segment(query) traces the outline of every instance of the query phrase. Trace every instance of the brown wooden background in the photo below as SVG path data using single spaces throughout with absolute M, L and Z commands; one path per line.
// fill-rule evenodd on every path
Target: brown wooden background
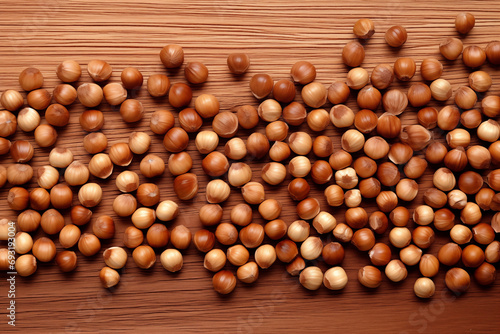
M 460 11 L 470 11 L 476 16 L 476 27 L 464 40 L 464 45 L 477 44 L 483 47 L 492 39 L 500 39 L 498 1 L 343 1 L 171 1 L 147 0 L 141 1 L 49 0 L 45 1 L 3 0 L 0 6 L 0 92 L 10 88 L 19 90 L 18 74 L 29 65 L 39 68 L 45 76 L 45 88 L 53 88 L 58 82 L 54 69 L 61 60 L 74 59 L 84 65 L 91 59 L 107 60 L 114 69 L 111 82 L 119 81 L 120 70 L 133 65 L 143 72 L 145 79 L 155 73 L 167 73 L 173 82 L 185 81 L 182 71 L 166 71 L 158 57 L 161 47 L 172 42 L 184 46 L 186 61 L 203 61 L 210 70 L 209 82 L 193 90 L 195 97 L 202 92 L 216 94 L 223 110 L 230 110 L 242 104 L 258 104 L 247 88 L 249 79 L 255 73 L 267 72 L 276 79 L 288 77 L 291 65 L 298 60 L 309 60 L 318 68 L 317 80 L 328 85 L 335 79 L 343 80 L 348 72 L 340 57 L 343 45 L 353 39 L 352 26 L 358 18 L 369 17 L 376 23 L 376 34 L 365 44 L 366 58 L 362 66 L 370 70 L 379 63 L 391 63 L 399 56 L 413 56 L 419 65 L 424 57 L 435 56 L 442 60 L 445 68 L 443 77 L 451 81 L 454 88 L 467 84 L 468 71 L 460 61 L 447 62 L 439 55 L 438 44 L 444 37 L 455 36 L 454 17 Z M 130 257 L 120 284 L 111 292 L 101 288 L 97 274 L 103 265 L 102 252 L 91 258 L 80 256 L 77 271 L 62 275 L 54 263 L 40 264 L 37 273 L 30 278 L 17 280 L 17 330 L 25 332 L 216 332 L 267 333 L 284 331 L 299 332 L 481 332 L 496 329 L 500 323 L 498 315 L 500 283 L 485 289 L 474 283 L 466 294 L 457 298 L 444 288 L 444 270 L 435 278 L 436 294 L 430 301 L 419 300 L 413 293 L 413 283 L 419 275 L 417 268 L 411 268 L 408 280 L 396 285 L 385 278 L 381 287 L 373 291 L 362 288 L 356 278 L 358 269 L 369 263 L 368 256 L 347 245 L 344 264 L 350 281 L 344 291 L 332 292 L 324 288 L 311 293 L 300 286 L 297 279 L 287 275 L 282 264 L 277 263 L 269 270 L 261 271 L 259 280 L 251 287 L 238 282 L 235 292 L 228 296 L 220 296 L 212 290 L 211 274 L 202 267 L 203 256 L 192 247 L 185 252 L 185 266 L 179 274 L 167 273 L 158 261 L 151 271 L 138 270 Z M 149 129 L 150 113 L 159 108 L 170 108 L 166 99 L 151 99 L 144 87 L 136 97 L 144 103 L 147 111 L 143 120 L 134 126 L 123 123 L 117 111 L 104 104 L 99 108 L 105 112 L 106 122 L 103 130 L 111 144 L 126 140 L 132 129 L 144 130 L 153 135 Z M 196 161 L 194 171 L 201 179 L 200 192 L 194 200 L 180 204 L 180 217 L 168 226 L 185 224 L 194 232 L 199 229 L 198 210 L 205 202 L 204 187 L 208 179 L 201 171 L 200 158 L 192 140 L 188 149 Z M 75 104 L 71 108 L 71 123 L 61 131 L 57 144 L 71 149 L 77 159 L 88 162 L 91 157 L 80 147 L 84 133 L 77 122 L 83 106 Z M 226 54 L 245 50 L 251 57 L 250 71 L 240 79 L 231 76 L 226 67 Z M 408 41 L 401 50 L 393 50 L 384 43 L 383 34 L 389 26 L 402 24 L 408 29 Z M 287 179 L 281 187 L 266 187 L 268 196 L 277 198 L 285 204 L 282 217 L 288 224 L 297 218 L 294 207 L 286 192 Z M 113 180 L 123 168 L 116 168 L 111 178 L 102 182 L 106 197 L 93 215 L 113 214 L 111 207 L 112 200 L 118 193 Z M 3 273 L 0 288 L 0 331 L 11 331 L 4 314 L 8 300 Z M 123 231 L 131 222 L 116 217 L 117 232 L 113 240 L 103 242 L 103 249 L 113 245 L 121 247 Z M 167 172 L 156 181 L 161 185 L 162 199 L 176 199 L 171 186 L 172 176 Z M 7 188 L 0 191 L 0 217 L 15 219 L 16 215 L 6 204 Z M 321 199 L 322 208 L 334 213 L 338 221 L 343 221 L 343 210 L 332 211 L 322 197 L 323 187 L 313 186 L 312 195 Z M 489 93 L 500 94 L 499 69 L 486 65 L 482 68 L 492 74 L 494 84 Z M 33 166 L 48 164 L 48 150 L 36 147 Z M 224 205 L 226 219 L 232 206 L 242 201 L 240 192 L 233 188 L 231 198 Z M 151 151 L 168 158 L 159 136 L 154 136 Z M 431 183 L 430 172 L 420 180 L 421 192 L 412 207 L 421 202 L 423 192 Z M 340 147 L 339 133 L 330 126 L 324 133 L 333 137 L 336 150 Z M 444 232 L 428 252 L 435 253 L 448 238 Z M 252 180 L 261 181 L 259 172 L 264 162 L 250 162 L 255 173 Z M 402 118 L 405 124 L 415 123 L 415 112 L 410 108 Z M 141 157 L 136 157 L 130 168 L 137 171 Z M 367 201 L 368 212 L 375 211 L 374 201 Z M 0 157 L 4 165 L 12 162 L 8 156 Z M 442 140 L 442 134 L 435 132 L 435 140 Z M 90 81 L 86 72 L 80 82 Z M 238 134 L 245 138 L 249 134 L 242 131 Z M 421 80 L 418 73 L 412 81 Z M 352 97 L 349 106 L 356 106 Z

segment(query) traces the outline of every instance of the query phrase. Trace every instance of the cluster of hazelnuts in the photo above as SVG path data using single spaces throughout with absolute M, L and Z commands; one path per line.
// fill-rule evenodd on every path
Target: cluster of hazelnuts
M 115 185 L 122 194 L 115 198 L 111 207 L 117 217 L 129 217 L 132 224 L 125 230 L 123 241 L 138 268 L 149 269 L 156 263 L 156 252 L 162 250 L 160 258 L 163 268 L 174 273 L 183 267 L 183 251 L 192 243 L 204 256 L 204 267 L 213 273 L 213 288 L 222 295 L 234 291 L 237 279 L 249 285 L 258 279 L 259 271 L 271 267 L 277 259 L 287 264 L 286 270 L 307 289 L 344 289 L 349 279 L 341 266 L 347 242 L 368 255 L 371 264 L 359 269 L 358 282 L 371 289 L 382 285 L 382 267 L 388 279 L 397 283 L 407 278 L 407 267 L 418 266 L 422 276 L 413 285 L 416 296 L 427 299 L 435 293 L 433 278 L 442 266 L 447 266 L 446 287 L 458 294 L 469 289 L 471 269 L 478 284 L 493 284 L 497 273 L 494 264 L 500 261 L 500 242 L 494 239 L 500 230 L 500 213 L 485 223 L 486 211 L 500 211 L 500 169 L 491 168 L 500 163 L 500 125 L 493 119 L 500 114 L 500 96 L 487 94 L 493 81 L 487 72 L 476 70 L 469 75 L 469 85 L 454 89 L 443 76 L 443 63 L 436 58 L 423 59 L 419 69 L 424 82 L 413 82 L 407 92 L 389 88 L 394 80 L 410 81 L 418 69 L 413 58 L 400 58 L 393 64 L 376 65 L 370 76 L 361 66 L 366 53 L 362 44 L 352 40 L 342 50 L 342 60 L 351 68 L 345 81 L 335 81 L 327 88 L 316 80 L 316 67 L 308 61 L 298 61 L 290 68 L 291 79 L 274 80 L 269 74 L 254 74 L 249 81 L 250 91 L 261 104 L 239 106 L 233 111 L 221 111 L 218 99 L 212 94 L 199 94 L 190 109 L 193 94 L 190 84 L 172 83 L 165 74 L 154 74 L 147 79 L 147 90 L 152 97 L 166 97 L 177 112 L 178 127 L 170 110 L 154 110 L 149 121 L 152 133 L 163 136 L 163 144 L 169 155 L 167 163 L 157 154 L 148 153 L 152 139 L 147 132 L 132 132 L 127 141 L 110 145 L 102 131 L 105 114 L 95 109 L 103 100 L 118 108 L 124 122 L 135 123 L 142 119 L 145 111 L 140 100 L 129 98 L 129 92 L 140 89 L 144 81 L 142 73 L 132 66 L 121 71 L 121 83 L 106 83 L 113 71 L 109 63 L 93 59 L 86 68 L 93 82 L 72 87 L 82 74 L 79 63 L 64 60 L 55 71 L 62 82 L 51 92 L 42 88 L 44 80 L 41 71 L 31 67 L 22 72 L 18 82 L 27 93 L 27 108 L 19 91 L 6 90 L 0 98 L 0 154 L 9 153 L 14 163 L 6 168 L 0 165 L 0 185 L 11 184 L 7 201 L 12 210 L 18 211 L 15 237 L 10 234 L 10 220 L 0 220 L 0 240 L 15 239 L 16 261 L 8 249 L 0 249 L 0 269 L 15 268 L 20 275 L 28 276 L 36 272 L 37 262 L 55 261 L 64 273 L 76 269 L 75 245 L 83 256 L 93 256 L 101 250 L 101 240 L 113 238 L 115 231 L 114 218 L 105 214 L 92 221 L 92 233 L 81 233 L 81 229 L 92 220 L 92 208 L 100 204 L 104 193 L 97 180 L 111 177 L 115 166 L 129 167 L 135 155 L 145 155 L 140 162 L 140 173 L 151 182 L 141 183 L 138 173 L 127 170 L 116 176 Z M 49 164 L 36 169 L 37 188 L 28 191 L 25 187 L 35 174 L 29 163 L 36 152 L 29 140 L 9 141 L 18 128 L 33 135 L 37 147 L 53 147 L 57 141 L 57 129 L 69 123 L 68 107 L 77 100 L 87 108 L 79 117 L 81 128 L 87 132 L 82 146 L 92 156 L 88 164 L 74 159 L 71 150 L 55 145 L 48 157 Z M 194 199 L 199 191 L 198 177 L 192 170 L 193 160 L 187 149 L 190 133 L 195 133 L 196 148 L 202 156 L 201 168 L 211 179 L 204 190 L 207 203 L 198 210 L 202 228 L 194 234 L 183 224 L 169 230 L 165 225 L 180 214 L 177 199 L 160 200 L 160 189 L 153 180 L 167 169 L 174 176 L 173 188 L 179 202 Z M 448 61 L 461 57 L 466 66 L 476 69 L 487 60 L 494 65 L 500 64 L 500 42 L 490 42 L 485 50 L 477 46 L 464 47 L 459 38 L 448 38 L 438 48 Z M 114 287 L 120 280 L 119 270 L 125 266 L 129 255 L 123 247 L 111 247 L 102 252 L 105 264 L 99 275 L 104 287 Z M 282 203 L 267 196 L 263 182 L 273 187 L 282 184 L 289 174 L 288 194 L 295 201 L 298 220 L 288 223 L 281 219 Z M 180 68 L 184 62 L 184 50 L 178 45 L 165 45 L 159 56 L 166 68 Z M 411 212 L 406 206 L 419 195 L 418 180 L 429 167 L 435 168 L 432 188 L 425 191 L 424 203 Z M 194 86 L 208 80 L 209 69 L 201 62 L 188 62 L 184 67 L 185 79 Z M 250 58 L 244 53 L 229 54 L 226 64 L 233 75 L 243 75 L 250 67 Z M 401 47 L 407 40 L 406 28 L 397 25 L 387 30 L 385 40 L 392 47 Z M 360 39 L 370 39 L 376 31 L 372 20 L 357 20 L 352 32 Z M 453 242 L 444 245 L 436 255 L 424 252 L 434 243 L 435 231 L 448 231 Z M 236 189 L 245 199 L 230 210 L 230 222 L 223 222 L 223 204 Z M 470 14 L 461 14 L 455 19 L 458 32 L 466 35 L 473 27 L 476 19 Z M 408 109 L 408 104 L 418 109 L 416 124 L 402 126 L 399 116 Z M 310 194 L 311 183 L 325 186 L 324 195 L 331 212 Z M 339 149 L 335 150 L 331 137 L 321 134 L 331 124 L 342 131 Z M 261 182 L 255 181 L 249 161 L 270 158 L 260 171 Z M 39 226 L 47 235 L 58 235 L 60 244 L 65 250 L 58 253 L 54 242 L 48 237 L 31 238 Z M 265 121 L 265 130 L 252 132 L 245 140 L 237 136 L 239 129 L 253 129 Z M 426 105 L 433 99 L 445 103 L 454 95 L 454 103 L 438 109 Z M 342 223 L 331 213 L 344 204 L 347 208 Z M 434 128 L 446 133 L 446 144 L 432 138 Z M 362 204 L 373 200 L 378 210 L 368 215 Z M 345 104 L 351 95 L 356 95 L 357 113 Z M 263 225 L 253 222 L 254 209 L 267 222 Z M 325 271 L 311 262 L 321 259 L 331 268 Z M 332 235 L 336 240 L 325 245 L 320 235 Z M 376 240 L 388 230 L 389 245 Z M 62 210 L 68 210 L 72 224 L 66 225 Z M 235 275 L 225 268 L 227 262 L 238 268 Z M 305 123 L 310 131 L 289 131 Z M 222 153 L 217 151 L 220 137 L 226 140 Z M 212 130 L 198 131 L 210 119 Z M 476 133 L 480 144 L 472 145 L 471 133 Z M 328 101 L 334 105 L 329 112 L 322 108 Z M 295 101 L 298 85 L 303 103 Z M 407 227 L 411 219 L 419 226 L 412 230 Z M 80 204 L 72 206 L 75 189 Z M 384 112 L 379 116 L 375 113 L 381 105 Z M 320 134 L 313 139 L 310 133 Z

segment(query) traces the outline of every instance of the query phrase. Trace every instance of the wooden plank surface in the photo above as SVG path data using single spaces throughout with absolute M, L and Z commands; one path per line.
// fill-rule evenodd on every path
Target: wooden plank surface
M 460 60 L 454 62 L 444 61 L 438 51 L 439 42 L 446 37 L 456 37 L 454 18 L 458 12 L 469 11 L 476 16 L 476 27 L 463 40 L 465 45 L 477 44 L 483 47 L 491 40 L 500 39 L 498 1 L 348 1 L 171 1 L 147 0 L 141 1 L 49 0 L 45 1 L 3 0 L 0 6 L 0 91 L 11 89 L 21 90 L 17 80 L 20 72 L 29 65 L 39 68 L 45 76 L 45 88 L 53 88 L 58 82 L 55 71 L 58 62 L 72 58 L 84 66 L 91 59 L 107 60 L 114 69 L 111 82 L 117 82 L 122 68 L 136 66 L 146 78 L 155 73 L 166 73 L 173 82 L 184 82 L 183 71 L 166 71 L 158 57 L 161 47 L 172 42 L 184 46 L 186 61 L 203 61 L 210 70 L 208 83 L 193 89 L 194 97 L 203 92 L 212 93 L 220 99 L 222 110 L 231 110 L 242 104 L 259 105 L 248 90 L 248 81 L 254 73 L 268 73 L 275 79 L 288 78 L 291 65 L 298 60 L 309 60 L 318 70 L 317 81 L 328 85 L 335 79 L 344 80 L 348 69 L 342 63 L 340 55 L 343 45 L 353 39 L 352 26 L 357 19 L 367 17 L 375 21 L 376 33 L 365 45 L 366 58 L 362 66 L 369 71 L 379 63 L 391 63 L 400 56 L 414 57 L 418 64 L 426 57 L 436 57 L 444 62 L 444 77 L 456 88 L 467 83 L 468 70 Z M 101 288 L 98 274 L 103 265 L 102 252 L 91 258 L 80 256 L 77 271 L 63 275 L 54 263 L 40 264 L 36 274 L 28 278 L 18 279 L 16 287 L 17 331 L 34 333 L 59 332 L 205 332 L 274 333 L 283 331 L 298 332 L 340 332 L 363 333 L 484 332 L 498 328 L 500 321 L 497 312 L 500 304 L 498 280 L 492 287 L 484 288 L 474 283 L 466 294 L 457 298 L 444 287 L 444 268 L 435 279 L 436 295 L 428 301 L 418 299 L 413 292 L 413 283 L 419 276 L 418 268 L 410 268 L 407 280 L 397 285 L 384 278 L 382 286 L 373 291 L 363 288 L 356 280 L 358 268 L 370 263 L 367 255 L 347 244 L 344 265 L 350 282 L 342 292 L 332 292 L 323 287 L 319 291 L 309 292 L 302 288 L 297 279 L 287 275 L 282 264 L 276 263 L 271 269 L 262 271 L 257 282 L 250 286 L 238 282 L 236 290 L 230 296 L 220 296 L 212 290 L 211 274 L 202 267 L 203 256 L 192 247 L 184 253 L 185 266 L 177 275 L 166 272 L 159 262 L 149 271 L 138 270 L 130 257 L 118 287 L 111 292 Z M 149 128 L 150 114 L 160 108 L 170 108 L 166 99 L 151 99 L 143 86 L 137 97 L 145 105 L 146 113 L 142 121 L 134 126 L 123 123 L 116 109 L 103 103 L 100 107 L 107 117 L 103 130 L 111 144 L 126 140 L 131 130 L 144 130 L 153 136 L 151 151 L 168 159 L 160 136 L 153 135 Z M 205 186 L 209 178 L 201 171 L 200 156 L 191 139 L 188 150 L 196 162 L 193 169 L 200 179 L 200 192 L 196 198 L 180 205 L 180 215 L 168 228 L 184 223 L 193 232 L 199 229 L 198 210 L 205 202 Z M 130 222 L 115 216 L 111 208 L 112 201 L 119 193 L 114 184 L 115 176 L 125 168 L 115 168 L 113 175 L 102 183 L 105 199 L 94 212 L 94 217 L 108 213 L 115 218 L 117 230 L 114 239 L 103 242 L 103 248 L 122 245 L 123 232 Z M 78 123 L 79 114 L 85 109 L 76 103 L 70 108 L 71 116 L 70 125 L 60 130 L 57 144 L 72 149 L 76 159 L 88 162 L 90 157 L 80 145 L 84 134 Z M 281 200 L 284 208 L 281 218 L 289 224 L 297 218 L 294 205 L 286 192 L 289 176 L 282 186 L 266 186 L 267 196 Z M 226 55 L 236 51 L 246 51 L 251 57 L 250 71 L 241 78 L 234 78 L 226 68 Z M 402 24 L 408 29 L 408 42 L 398 51 L 385 45 L 383 34 L 389 26 Z M 0 332 L 13 331 L 6 323 L 7 287 L 3 272 L 0 287 Z M 173 177 L 167 172 L 156 180 L 160 186 L 162 199 L 176 199 L 171 184 Z M 313 186 L 311 195 L 320 199 L 322 208 L 331 212 L 342 222 L 344 209 L 334 210 L 328 207 L 321 192 L 325 187 Z M 0 189 L 0 217 L 15 219 L 17 214 L 8 208 L 6 201 L 8 189 Z M 494 83 L 488 94 L 500 94 L 500 74 L 498 69 L 485 64 L 482 69 L 491 73 Z M 432 183 L 430 170 L 419 180 L 420 192 L 412 207 L 422 203 L 422 194 Z M 230 200 L 224 203 L 224 219 L 228 219 L 231 207 L 242 201 L 240 192 L 233 188 Z M 48 164 L 48 150 L 36 147 L 33 167 Z M 440 246 L 449 240 L 447 233 L 438 233 L 438 238 L 428 252 L 435 255 Z M 340 147 L 340 132 L 330 125 L 324 134 L 332 137 L 336 150 Z M 416 123 L 416 109 L 410 107 L 402 117 L 404 124 Z M 265 161 L 251 161 L 255 181 L 261 181 L 260 170 Z M 365 201 L 368 213 L 377 210 L 374 201 Z M 136 156 L 129 169 L 138 171 L 140 156 Z M 14 139 L 27 138 L 35 145 L 32 136 L 18 133 Z M 435 140 L 443 141 L 443 134 L 435 131 Z M 2 164 L 11 163 L 10 157 L 2 156 Z M 409 84 L 394 83 L 394 87 L 408 88 Z M 86 73 L 78 83 L 91 81 Z M 237 134 L 245 139 L 250 132 L 241 131 Z M 357 110 L 352 97 L 348 105 Z M 422 80 L 418 73 L 411 82 Z M 255 222 L 264 222 L 254 213 Z M 292 130 L 307 130 L 307 125 Z M 210 128 L 210 123 L 205 121 L 204 128 Z M 225 141 L 221 139 L 220 152 Z M 263 131 L 264 123 L 257 130 Z

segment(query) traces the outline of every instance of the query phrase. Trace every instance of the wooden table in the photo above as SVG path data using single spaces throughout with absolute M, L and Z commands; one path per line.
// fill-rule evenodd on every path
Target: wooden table
M 377 29 L 374 37 L 365 43 L 366 58 L 362 66 L 370 72 L 377 63 L 392 63 L 400 56 L 411 56 L 419 63 L 426 57 L 436 57 L 444 62 L 444 76 L 456 88 L 467 83 L 468 70 L 460 60 L 454 62 L 444 61 L 438 50 L 439 42 L 446 37 L 458 37 L 453 24 L 456 13 L 470 11 L 476 16 L 476 27 L 463 40 L 465 45 L 477 44 L 483 47 L 491 40 L 500 38 L 498 1 L 400 1 L 396 3 L 381 1 L 257 1 L 138 1 L 50 0 L 39 2 L 6 0 L 2 2 L 0 13 L 0 92 L 10 88 L 20 90 L 18 75 L 26 66 L 38 67 L 46 77 L 44 87 L 51 89 L 58 83 L 55 68 L 63 60 L 74 59 L 85 67 L 90 59 L 104 59 L 114 67 L 112 82 L 117 82 L 122 69 L 133 65 L 143 72 L 145 79 L 155 73 L 166 73 L 173 82 L 185 81 L 182 71 L 166 71 L 159 59 L 159 51 L 165 44 L 174 43 L 184 46 L 186 61 L 203 61 L 211 71 L 208 83 L 194 88 L 194 97 L 203 92 L 212 93 L 219 98 L 222 110 L 232 110 L 242 104 L 259 105 L 248 90 L 248 81 L 255 73 L 268 73 L 276 79 L 288 77 L 291 65 L 299 60 L 308 60 L 318 68 L 317 81 L 328 85 L 335 79 L 344 80 L 348 70 L 343 64 L 340 56 L 343 45 L 353 39 L 352 26 L 357 19 L 368 17 L 374 20 Z M 492 287 L 483 288 L 474 283 L 465 295 L 456 297 L 444 287 L 444 268 L 435 279 L 436 295 L 430 300 L 420 300 L 413 293 L 413 283 L 419 276 L 418 268 L 409 268 L 409 276 L 403 283 L 395 284 L 384 278 L 382 286 L 373 291 L 362 287 L 357 281 L 357 269 L 369 263 L 368 256 L 347 244 L 344 265 L 350 282 L 342 292 L 332 292 L 323 287 L 318 291 L 310 292 L 301 287 L 297 279 L 286 274 L 284 265 L 277 262 L 270 270 L 262 270 L 258 281 L 252 285 L 238 283 L 235 291 L 227 296 L 218 295 L 212 288 L 212 274 L 202 267 L 203 255 L 192 246 L 184 254 L 185 267 L 177 275 L 166 272 L 158 261 L 152 270 L 139 270 L 130 257 L 119 285 L 111 291 L 102 288 L 98 278 L 99 270 L 103 267 L 102 252 L 90 259 L 79 255 L 77 271 L 63 275 L 54 263 L 40 264 L 36 274 L 28 278 L 18 278 L 16 285 L 16 330 L 35 333 L 50 332 L 226 332 L 230 333 L 323 332 L 375 333 L 482 332 L 496 329 L 500 324 L 498 313 L 500 304 L 498 279 Z M 162 138 L 149 131 L 150 114 L 160 108 L 170 108 L 166 99 L 151 99 L 143 86 L 137 97 L 146 107 L 146 115 L 139 124 L 129 125 L 122 121 L 116 109 L 103 103 L 100 108 L 105 113 L 106 121 L 103 131 L 111 144 L 126 140 L 132 130 L 144 130 L 153 136 L 153 143 L 150 151 L 169 158 L 162 145 Z M 194 200 L 180 204 L 180 215 L 168 228 L 184 223 L 194 232 L 199 229 L 198 210 L 205 202 L 205 185 L 209 179 L 201 170 L 200 157 L 192 139 L 187 149 L 196 161 L 193 170 L 200 178 L 200 192 Z M 103 248 L 121 246 L 124 229 L 131 224 L 129 220 L 116 217 L 111 208 L 112 201 L 119 193 L 114 184 L 115 176 L 126 168 L 115 168 L 113 175 L 102 183 L 105 198 L 93 215 L 110 214 L 115 218 L 117 230 L 114 239 L 103 242 Z M 78 117 L 84 108 L 78 103 L 70 107 L 71 123 L 60 131 L 57 144 L 72 149 L 76 159 L 88 162 L 90 158 L 81 145 L 84 134 L 78 123 Z M 281 218 L 289 224 L 297 218 L 294 205 L 286 192 L 289 176 L 282 186 L 266 186 L 267 195 L 282 201 L 284 208 Z M 252 57 L 250 71 L 242 77 L 233 77 L 226 68 L 227 53 L 245 51 Z M 386 29 L 398 23 L 408 29 L 408 42 L 398 51 L 385 45 L 383 35 Z M 7 287 L 3 273 L 0 288 L 0 332 L 13 331 L 6 323 Z M 160 185 L 163 199 L 176 199 L 172 186 L 173 177 L 167 172 L 155 181 Z M 333 213 L 340 223 L 345 209 L 334 210 L 326 205 L 321 187 L 313 185 L 311 195 L 320 199 L 322 208 Z M 8 189 L 0 189 L 0 217 L 16 219 L 16 213 L 8 208 L 6 201 Z M 500 74 L 498 69 L 485 64 L 482 68 L 492 75 L 494 84 L 489 94 L 500 94 Z M 224 219 L 228 219 L 230 208 L 242 201 L 241 193 L 233 188 L 231 198 L 224 205 Z M 421 190 L 412 207 L 422 202 L 422 193 L 432 184 L 430 167 L 428 173 L 419 180 Z M 48 164 L 48 150 L 36 147 L 33 167 Z M 436 254 L 440 246 L 449 240 L 447 233 L 438 233 L 437 241 L 427 252 Z M 332 137 L 336 150 L 340 147 L 340 131 L 330 126 L 324 133 Z M 402 118 L 404 124 L 416 123 L 415 108 L 409 108 Z M 260 170 L 265 161 L 251 161 L 255 181 L 261 181 Z M 365 201 L 368 213 L 377 210 L 374 201 Z M 129 169 L 137 171 L 141 157 L 137 155 Z M 27 138 L 35 145 L 32 135 L 17 134 L 14 139 Z M 1 157 L 3 165 L 12 161 L 8 155 Z M 408 88 L 409 84 L 394 83 L 394 87 Z M 435 131 L 435 140 L 443 140 L 443 135 Z M 240 131 L 238 135 L 245 138 L 251 131 Z M 290 131 L 308 130 L 306 124 Z M 91 81 L 85 72 L 80 82 Z M 347 104 L 357 110 L 354 98 Z M 418 73 L 411 82 L 422 80 Z M 255 221 L 263 222 L 255 212 Z M 223 150 L 224 139 L 218 149 Z M 322 261 L 313 261 L 323 267 Z

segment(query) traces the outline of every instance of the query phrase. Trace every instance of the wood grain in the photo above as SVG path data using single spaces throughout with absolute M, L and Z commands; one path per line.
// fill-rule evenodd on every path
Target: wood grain
M 44 87 L 52 89 L 58 82 L 55 72 L 57 64 L 66 59 L 74 59 L 83 65 L 92 59 L 104 59 L 114 67 L 112 82 L 117 82 L 122 68 L 136 66 L 146 78 L 155 73 L 166 73 L 173 82 L 185 82 L 182 71 L 166 71 L 157 57 L 161 47 L 172 42 L 184 46 L 186 61 L 203 61 L 210 70 L 209 82 L 194 88 L 194 97 L 203 92 L 212 93 L 220 99 L 222 110 L 232 110 L 242 104 L 259 105 L 248 90 L 248 80 L 255 73 L 268 73 L 275 79 L 288 77 L 291 65 L 298 60 L 309 60 L 318 68 L 317 80 L 328 85 L 335 79 L 344 80 L 348 69 L 342 63 L 340 55 L 343 45 L 353 39 L 352 26 L 358 18 L 369 17 L 376 23 L 376 35 L 365 44 L 366 56 L 363 66 L 369 71 L 379 63 L 391 63 L 400 56 L 412 56 L 419 64 L 425 57 L 436 57 L 444 62 L 444 77 L 456 88 L 467 83 L 468 70 L 461 61 L 447 62 L 438 53 L 438 44 L 444 37 L 457 36 L 454 26 L 454 16 L 461 11 L 470 11 L 476 16 L 476 27 L 463 39 L 465 45 L 477 44 L 483 47 L 491 40 L 500 38 L 498 1 L 458 1 L 454 2 L 412 1 L 385 2 L 381 1 L 264 1 L 113 1 L 49 0 L 42 2 L 2 0 L 0 15 L 0 91 L 7 89 L 21 90 L 17 79 L 21 70 L 31 65 L 39 68 L 46 78 Z M 308 332 L 394 333 L 453 332 L 492 332 L 500 323 L 497 311 L 500 306 L 498 281 L 487 289 L 473 283 L 465 295 L 457 297 L 444 288 L 444 268 L 435 279 L 436 295 L 429 301 L 419 300 L 413 293 L 413 283 L 419 275 L 418 268 L 409 268 L 409 278 L 397 285 L 385 278 L 381 287 L 372 292 L 364 288 L 356 280 L 358 268 L 370 263 L 367 255 L 346 244 L 346 257 L 343 264 L 350 281 L 344 291 L 332 292 L 323 288 L 313 293 L 300 287 L 297 279 L 287 275 L 283 265 L 276 263 L 271 269 L 262 271 L 256 284 L 249 286 L 240 283 L 230 296 L 220 296 L 212 290 L 211 274 L 202 267 L 203 256 L 192 247 L 184 253 L 185 267 L 177 274 L 167 273 L 158 262 L 150 271 L 138 270 L 131 258 L 122 273 L 122 281 L 112 292 L 101 288 L 97 274 L 104 264 L 100 253 L 92 258 L 80 256 L 77 271 L 62 275 L 54 263 L 40 264 L 36 274 L 26 279 L 18 279 L 16 288 L 17 332 L 49 332 L 231 332 L 245 333 Z M 136 96 L 146 107 L 145 119 L 134 125 L 124 124 L 116 109 L 103 104 L 98 108 L 105 113 L 106 121 L 103 131 L 111 144 L 126 140 L 131 131 L 140 130 L 153 135 L 151 151 L 167 159 L 161 138 L 148 130 L 151 112 L 160 108 L 171 109 L 166 99 L 151 99 L 144 87 Z M 200 193 L 191 201 L 180 203 L 180 215 L 168 228 L 184 223 L 193 232 L 199 229 L 198 210 L 205 202 L 205 186 L 209 178 L 201 171 L 200 156 L 191 140 L 188 150 L 195 161 L 193 170 L 200 178 Z M 70 148 L 77 159 L 87 163 L 91 157 L 80 146 L 84 134 L 78 123 L 79 114 L 85 109 L 76 103 L 70 108 L 71 116 L 70 124 L 59 132 L 58 146 Z M 117 173 L 125 169 L 117 167 L 110 178 L 101 182 L 105 198 L 93 215 L 110 214 L 116 219 L 117 231 L 113 240 L 103 242 L 103 248 L 122 245 L 123 230 L 131 224 L 129 220 L 116 217 L 111 208 L 112 199 L 119 194 L 114 184 Z M 266 186 L 267 196 L 282 201 L 284 208 L 281 218 L 289 224 L 297 218 L 294 205 L 286 193 L 289 176 L 282 186 Z M 232 77 L 226 68 L 226 55 L 236 51 L 245 51 L 252 57 L 250 71 L 242 77 Z M 393 50 L 384 43 L 383 32 L 396 23 L 408 29 L 408 41 L 401 50 Z M 160 185 L 162 199 L 176 199 L 171 184 L 173 177 L 168 172 L 153 181 Z M 327 206 L 322 194 L 324 187 L 312 186 L 312 196 L 321 199 L 322 209 L 332 212 L 339 221 L 343 221 L 344 209 L 335 210 Z M 8 189 L 0 189 L 0 217 L 15 219 L 17 214 L 9 209 L 6 202 Z M 416 200 L 408 205 L 412 208 L 422 202 L 422 194 L 431 184 L 432 167 L 419 181 L 421 191 Z M 500 74 L 498 69 L 485 64 L 482 69 L 491 73 L 494 84 L 488 94 L 500 94 Z M 230 199 L 224 205 L 224 219 L 229 219 L 230 208 L 242 201 L 240 191 L 233 189 Z M 48 164 L 48 150 L 36 147 L 33 167 Z M 1 273 L 0 302 L 3 316 L 8 301 L 5 276 Z M 438 238 L 428 252 L 434 254 L 449 238 L 446 233 L 438 233 Z M 260 169 L 266 161 L 249 161 L 254 172 L 253 180 L 261 182 Z M 410 108 L 401 116 L 404 124 L 416 123 L 415 109 Z M 341 132 L 330 126 L 324 133 L 332 138 L 337 150 Z M 2 315 L 0 332 L 9 332 L 13 330 Z M 367 201 L 363 203 L 369 213 L 376 210 L 375 202 Z M 129 169 L 137 171 L 141 156 L 136 156 Z M 32 135 L 18 133 L 13 139 L 28 138 L 35 145 Z M 443 141 L 443 133 L 434 130 L 435 140 Z M 2 164 L 12 163 L 10 157 L 2 156 Z M 241 131 L 237 134 L 245 139 L 251 131 Z M 349 105 L 356 110 L 355 99 L 351 97 Z M 393 85 L 406 89 L 411 83 Z M 292 129 L 308 131 L 307 125 Z M 90 81 L 85 73 L 80 83 Z M 321 267 L 327 269 L 321 261 L 312 261 Z M 225 141 L 221 140 L 218 150 L 222 151 Z M 418 73 L 411 82 L 421 81 Z M 254 213 L 255 222 L 264 222 Z M 210 128 L 210 123 L 205 121 L 204 128 Z M 264 123 L 256 131 L 263 131 Z

